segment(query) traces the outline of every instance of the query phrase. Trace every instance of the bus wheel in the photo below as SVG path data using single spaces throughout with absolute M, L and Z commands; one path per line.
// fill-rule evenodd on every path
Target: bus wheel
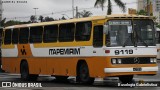
M 129 83 L 131 83 L 133 79 L 133 75 L 127 75 L 123 76 L 119 76 L 119 80 L 124 84 Z
M 86 63 L 84 63 L 80 65 L 79 70 L 79 74 L 78 78 L 81 83 L 86 84 L 93 84 L 94 82 L 94 78 L 91 78 L 89 74 L 89 70 L 88 67 Z
M 24 63 L 23 61 L 20 67 L 21 77 L 22 80 L 29 80 L 29 73 L 28 64 L 25 60 Z
M 26 81 L 33 80 L 37 80 L 38 75 L 30 74 L 29 73 L 28 63 L 25 61 L 23 62 L 22 63 L 20 67 L 21 79 Z

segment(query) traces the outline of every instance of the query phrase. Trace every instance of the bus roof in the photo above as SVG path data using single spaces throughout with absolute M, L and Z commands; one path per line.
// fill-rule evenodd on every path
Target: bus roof
M 148 18 L 153 19 L 153 17 L 146 16 L 142 15 L 138 15 L 126 14 L 111 14 L 113 15 L 99 16 L 95 16 L 83 18 L 81 18 L 75 19 L 77 18 L 73 19 L 65 20 L 53 21 L 47 22 L 33 23 L 27 24 L 17 25 L 5 27 L 5 29 L 19 28 L 30 27 L 39 26 L 44 25 L 42 26 L 49 25 L 60 24 L 67 23 L 78 22 L 85 21 L 100 20 L 105 19 L 109 18 L 107 19 L 112 18 L 120 18 L 118 19 L 122 18 L 120 19 L 131 18 L 138 18 L 136 19 L 141 18 Z

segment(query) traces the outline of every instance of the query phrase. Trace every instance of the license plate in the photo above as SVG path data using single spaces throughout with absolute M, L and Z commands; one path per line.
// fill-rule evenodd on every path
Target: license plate
M 142 71 L 142 68 L 133 68 L 133 71 Z

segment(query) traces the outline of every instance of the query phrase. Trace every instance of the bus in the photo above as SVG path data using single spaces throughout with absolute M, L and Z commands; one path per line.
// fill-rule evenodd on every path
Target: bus
M 122 14 L 118 15 L 97 16 L 82 18 L 56 21 L 36 23 L 10 26 L 3 29 L 2 42 L 2 69 L 6 72 L 12 73 L 16 73 L 21 75 L 21 79 L 26 80 L 36 80 L 39 75 L 49 75 L 53 76 L 58 80 L 66 80 L 70 76 L 76 77 L 76 82 L 87 84 L 93 84 L 95 79 L 95 78 L 118 77 L 122 83 L 128 83 L 132 82 L 134 75 L 157 75 L 158 67 L 156 57 L 157 54 L 155 32 L 153 17 L 134 15 Z
M 157 35 L 156 33 L 157 37 L 156 35 L 157 41 L 156 39 L 157 52 L 157 59 L 159 63 L 160 59 L 160 29 L 158 28 L 156 28 L 156 31 Z

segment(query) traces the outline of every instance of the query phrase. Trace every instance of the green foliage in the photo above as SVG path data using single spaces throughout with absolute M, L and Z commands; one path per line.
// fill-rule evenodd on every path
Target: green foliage
M 39 17 L 40 22 L 43 22 L 44 20 L 44 18 L 41 14 Z
M 143 10 L 139 10 L 141 11 L 137 12 L 138 15 L 147 15 L 147 12 Z
M 103 11 L 104 7 L 104 5 L 107 1 L 108 3 L 107 7 L 108 5 L 107 15 L 110 15 L 112 12 L 112 5 L 111 0 L 97 0 L 96 1 L 94 6 L 97 7 L 101 7 Z M 125 3 L 124 3 L 120 0 L 112 0 L 113 1 L 121 8 L 124 13 L 126 10 L 126 8 Z
M 5 17 L 2 21 L 1 19 L 0 26 L 3 27 L 4 26 L 6 19 Z
M 89 11 L 83 10 L 84 11 L 80 12 L 77 13 L 79 17 L 88 17 L 92 15 L 93 14 Z
M 27 22 L 23 22 L 11 20 L 9 21 L 7 21 L 4 25 L 4 27 L 15 25 L 25 24 L 32 23 L 29 21 Z
M 30 19 L 32 23 L 36 22 L 36 16 L 34 15 L 33 14 L 30 18 Z
M 63 15 L 61 19 L 62 20 L 66 20 L 66 19 Z
M 155 26 L 160 29 L 160 25 Z
M 47 17 L 49 16 L 45 17 L 44 21 L 46 22 L 47 21 L 53 21 L 55 20 L 51 17 Z

